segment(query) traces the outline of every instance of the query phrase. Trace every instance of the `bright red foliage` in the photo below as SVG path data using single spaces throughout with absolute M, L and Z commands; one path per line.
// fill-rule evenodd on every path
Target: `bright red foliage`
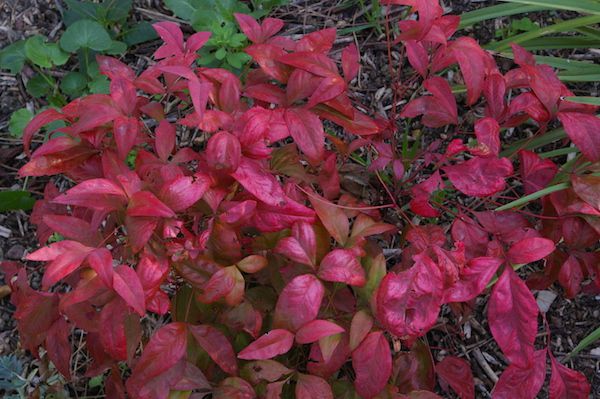
M 419 17 L 400 21 L 396 43 L 405 47 L 408 61 L 427 94 L 409 101 L 399 114 L 371 118 L 352 106 L 349 85 L 359 74 L 360 55 L 354 44 L 344 49 L 338 59 L 328 55 L 336 38 L 335 28 L 313 32 L 296 41 L 278 34 L 284 22 L 269 18 L 260 23 L 240 13 L 235 17 L 252 43 L 246 50 L 256 63 L 242 81 L 227 70 L 195 67 L 196 52 L 210 37 L 204 32 L 186 38 L 176 24 L 162 21 L 154 26 L 165 43 L 153 54 L 157 62 L 139 75 L 115 58 L 98 57 L 100 71 L 111 80 L 110 95 L 97 94 L 74 100 L 61 110 L 42 111 L 24 130 L 25 152 L 37 131 L 57 119 L 67 124 L 34 151 L 29 162 L 19 171 L 22 176 L 65 175 L 76 184 L 62 194 L 50 182 L 30 219 L 37 224 L 41 248 L 27 256 L 27 260 L 47 262 L 40 292 L 29 287 L 24 270 L 4 262 L 17 310 L 15 314 L 24 347 L 37 355 L 41 345 L 61 373 L 69 376 L 72 328 L 87 330 L 87 349 L 93 361 L 88 376 L 110 370 L 105 391 L 116 397 L 167 398 L 170 391 L 194 391 L 193 399 L 209 394 L 214 398 L 295 397 L 434 398 L 435 378 L 464 399 L 475 397 L 471 370 L 466 360 L 448 356 L 435 366 L 429 348 L 420 338 L 436 325 L 442 305 L 472 301 L 493 282 L 488 310 L 489 328 L 509 363 L 493 392 L 493 398 L 536 397 L 546 376 L 546 350 L 535 350 L 539 310 L 529 286 L 546 287 L 557 280 L 571 297 L 582 291 L 600 293 L 599 254 L 591 250 L 600 237 L 600 180 L 585 169 L 574 168 L 569 187 L 539 200 L 544 218 L 538 224 L 518 212 L 496 212 L 487 207 L 471 209 L 452 199 L 461 193 L 480 198 L 476 203 L 495 204 L 507 187 L 529 194 L 546 187 L 558 173 L 556 164 L 524 149 L 517 158 L 503 155 L 502 130 L 533 120 L 543 133 L 550 122 L 558 120 L 586 159 L 596 163 L 600 157 L 596 108 L 561 100 L 571 94 L 549 67 L 536 64 L 534 56 L 514 45 L 516 68 L 503 75 L 492 57 L 471 38 L 452 39 L 460 18 L 445 15 L 437 0 L 389 0 L 383 3 L 410 6 Z M 412 215 L 403 233 L 401 262 L 387 270 L 385 257 L 370 236 L 392 233 L 397 227 L 382 222 L 378 207 L 368 206 L 344 190 L 340 175 L 350 153 L 362 147 L 379 155 L 368 170 L 391 178 L 395 186 L 388 191 L 395 208 L 404 214 L 393 194 L 406 194 Z M 444 148 L 439 139 L 421 152 L 418 163 L 400 156 L 389 140 L 399 119 L 420 117 L 420 124 L 430 128 L 464 126 L 476 115 L 486 115 L 473 123 L 475 144 L 452 137 Z M 587 397 L 589 386 L 582 375 L 565 367 L 552 357 L 551 398 Z M 457 101 L 447 80 L 434 74 L 454 66 L 467 87 L 466 105 L 473 109 L 468 118 L 459 115 Z M 171 317 L 148 338 L 141 320 L 148 312 Z M 547 265 L 525 283 L 514 269 L 544 259 Z M 349 143 L 325 134 L 323 119 L 358 137 Z M 454 218 L 449 232 L 423 219 L 413 226 L 413 215 L 431 219 L 443 214 Z M 118 363 L 126 362 L 133 372 L 124 384 Z M 185 141 L 182 130 L 194 130 L 195 142 Z M 53 231 L 66 239 L 46 246 Z M 428 170 L 428 178 L 415 173 Z

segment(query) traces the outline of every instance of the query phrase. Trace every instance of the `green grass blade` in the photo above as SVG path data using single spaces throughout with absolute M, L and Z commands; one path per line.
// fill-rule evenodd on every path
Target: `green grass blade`
M 580 36 L 559 36 L 557 37 L 547 37 L 534 39 L 521 43 L 522 47 L 529 51 L 543 50 L 564 49 L 592 48 L 600 46 L 600 41 L 596 39 Z
M 566 71 L 568 72 L 558 74 L 559 79 L 564 82 L 595 82 L 600 81 L 600 73 L 595 73 L 591 74 L 583 72 L 579 72 Z
M 499 42 L 491 43 L 485 47 L 490 50 L 502 51 L 510 48 L 510 44 L 513 43 L 519 44 L 527 41 L 554 33 L 558 33 L 568 31 L 572 31 L 580 27 L 594 24 L 600 22 L 600 12 L 599 14 L 586 16 L 568 20 L 520 34 L 512 36 Z
M 599 327 L 579 342 L 579 344 L 566 356 L 565 361 L 570 359 L 575 356 L 584 349 L 599 339 L 600 339 L 600 327 Z
M 577 61 L 564 58 L 548 56 L 542 56 L 536 55 L 535 58 L 539 64 L 546 64 L 555 68 L 572 71 L 574 73 L 594 73 L 600 73 L 600 65 L 585 61 Z M 512 52 L 502 52 L 495 55 L 510 59 L 514 58 Z
M 522 149 L 532 150 L 536 148 L 545 146 L 556 141 L 561 140 L 567 137 L 566 133 L 563 128 L 559 128 L 543 134 L 539 136 L 532 139 L 527 138 L 527 139 L 520 140 L 514 143 L 506 149 L 499 155 L 502 157 L 509 157 L 513 155 L 518 151 Z
M 538 11 L 548 9 L 544 7 L 527 5 L 506 3 L 487 7 L 465 13 L 461 15 L 461 21 L 459 27 L 460 29 L 472 26 L 476 23 L 483 21 L 500 17 L 508 16 L 525 13 Z
M 564 190 L 570 187 L 570 183 L 561 183 L 550 186 L 536 192 L 520 198 L 507 204 L 506 204 L 495 209 L 495 211 L 503 211 L 523 206 L 530 202 L 545 196 L 554 192 Z
M 534 5 L 547 8 L 566 10 L 588 14 L 593 14 L 600 15 L 600 2 L 589 0 L 501 0 L 506 2 L 523 4 L 528 5 Z
M 578 97 L 565 97 L 564 99 L 571 102 L 583 104 L 596 105 L 600 106 L 600 97 L 580 96 L 576 96 Z

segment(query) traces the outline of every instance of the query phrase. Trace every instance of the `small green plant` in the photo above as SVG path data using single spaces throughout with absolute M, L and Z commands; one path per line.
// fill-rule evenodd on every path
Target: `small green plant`
M 255 0 L 250 2 L 250 6 L 245 2 L 233 0 L 165 0 L 165 4 L 176 16 L 189 22 L 196 31 L 208 31 L 212 33 L 211 37 L 200 52 L 201 57 L 198 64 L 209 67 L 220 67 L 239 73 L 252 59 L 243 51 L 249 43 L 245 34 L 240 31 L 234 17 L 235 13 L 247 14 L 257 18 L 267 15 L 274 7 L 286 4 L 288 0 Z
M 503 39 L 525 32 L 530 32 L 539 29 L 539 24 L 533 21 L 529 17 L 525 17 L 520 19 L 511 19 L 508 24 L 508 25 L 500 29 L 495 32 L 495 37 L 498 39 Z

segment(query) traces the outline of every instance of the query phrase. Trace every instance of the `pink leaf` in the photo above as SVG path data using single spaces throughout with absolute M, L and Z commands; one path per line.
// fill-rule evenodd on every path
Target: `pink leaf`
M 322 378 L 317 376 L 299 373 L 298 372 L 297 382 L 295 390 L 295 397 L 298 399 L 334 399 L 330 384 Z
M 285 237 L 280 240 L 279 241 L 274 251 L 287 257 L 292 261 L 309 265 L 315 268 L 316 264 L 316 255 L 317 245 L 315 232 L 311 224 L 303 222 L 297 222 L 292 227 L 292 235 L 289 237 Z
M 335 323 L 325 320 L 313 320 L 301 327 L 296 333 L 296 341 L 300 344 L 306 344 L 318 341 L 319 340 L 324 337 L 344 332 L 344 329 Z
M 474 104 L 479 98 L 483 89 L 483 85 L 485 74 L 486 60 L 485 62 L 486 54 L 484 51 L 474 39 L 470 37 L 463 36 L 455 40 L 450 46 L 452 53 L 458 62 L 467 88 L 467 101 L 469 105 Z
M 200 346 L 206 351 L 213 361 L 218 364 L 221 369 L 227 373 L 232 375 L 236 375 L 238 370 L 236 357 L 232 346 L 230 342 L 227 338 L 221 331 L 214 327 L 209 325 L 189 326 L 190 331 Z
M 452 356 L 447 356 L 435 366 L 436 372 L 458 395 L 462 399 L 475 399 L 474 381 L 473 376 L 469 362 L 463 359 Z
M 516 367 L 526 368 L 530 366 L 533 357 L 535 337 L 537 333 L 537 317 L 539 312 L 537 304 L 533 295 L 527 286 L 518 276 L 511 267 L 506 267 L 492 291 L 488 306 L 488 318 L 491 331 L 496 341 L 509 361 Z
M 475 132 L 478 144 L 477 152 L 472 152 L 476 155 L 481 156 L 489 156 L 498 157 L 501 148 L 500 137 L 500 127 L 495 119 L 487 117 L 477 121 L 475 125 Z
M 444 302 L 467 302 L 473 299 L 481 293 L 495 274 L 500 265 L 504 262 L 503 259 L 491 257 L 479 257 L 470 260 L 466 266 L 460 272 L 458 280 L 444 291 Z
M 349 82 L 355 78 L 358 74 L 360 65 L 359 62 L 360 56 L 357 48 L 355 44 L 351 44 L 342 51 L 342 67 L 345 80 Z
M 511 264 L 527 264 L 542 259 L 547 256 L 555 250 L 554 242 L 550 239 L 538 237 L 528 237 L 519 241 L 512 246 L 508 252 L 507 259 Z
M 175 213 L 166 205 L 158 199 L 155 195 L 148 191 L 141 191 L 134 193 L 130 199 L 127 211 L 127 216 L 138 217 L 158 217 L 167 218 L 174 217 Z
M 526 150 L 519 151 L 520 167 L 520 172 L 522 177 L 526 195 L 531 194 L 544 188 L 550 183 L 558 171 L 558 167 L 549 159 L 542 159 L 534 152 Z
M 406 105 L 401 114 L 402 117 L 415 117 L 419 115 L 423 115 L 423 125 L 433 128 L 440 127 L 450 124 L 458 124 L 458 119 L 456 102 L 450 86 L 447 81 L 439 77 L 431 77 L 424 82 L 424 87 L 433 95 L 417 98 Z
M 159 125 L 156 129 L 155 149 L 158 156 L 162 161 L 166 161 L 173 151 L 175 147 L 176 137 L 176 132 L 175 127 L 166 120 L 162 120 Z
M 364 339 L 368 335 L 371 330 L 373 326 L 373 318 L 365 310 L 361 310 L 355 314 L 351 322 L 349 337 L 349 344 L 350 350 L 356 349 Z
M 348 249 L 334 249 L 325 256 L 321 262 L 318 272 L 318 276 L 324 280 L 328 281 L 345 283 L 349 285 L 362 287 L 366 282 L 366 278 L 364 269 L 354 253 Z
M 321 282 L 313 275 L 305 274 L 296 277 L 288 283 L 281 293 L 279 297 L 276 305 L 273 324 L 277 327 L 281 327 L 286 328 L 292 331 L 296 331 L 305 324 L 316 318 L 320 308 L 324 293 L 324 288 Z
M 387 340 L 382 332 L 371 332 L 363 341 L 352 353 L 352 363 L 356 376 L 354 384 L 357 392 L 362 398 L 371 399 L 383 391 L 391 375 L 392 369 L 392 362 L 391 351 Z
M 266 204 L 274 206 L 283 206 L 287 201 L 286 197 L 281 187 L 280 183 L 276 180 L 275 176 L 264 169 L 261 164 L 256 161 L 243 157 L 238 168 L 232 175 L 242 186 L 257 198 Z
M 294 336 L 291 332 L 283 329 L 274 329 L 264 334 L 245 348 L 238 354 L 238 358 L 246 360 L 261 360 L 270 359 L 274 357 L 288 352 L 291 348 L 293 344 Z

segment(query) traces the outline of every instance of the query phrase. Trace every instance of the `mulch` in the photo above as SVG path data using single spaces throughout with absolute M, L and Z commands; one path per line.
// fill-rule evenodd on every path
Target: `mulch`
M 470 316 L 458 322 L 448 308 L 442 312 L 438 325 L 427 337 L 435 358 L 439 360 L 449 354 L 465 357 L 470 361 L 476 380 L 477 398 L 487 398 L 501 372 L 507 363 L 491 336 L 487 325 L 486 310 L 487 297 L 478 298 Z M 399 73 L 394 67 L 390 69 L 384 34 L 372 29 L 365 29 L 338 38 L 336 50 L 351 42 L 357 43 L 362 56 L 361 74 L 352 91 L 356 100 L 364 105 L 365 111 L 375 114 L 388 112 L 394 107 L 390 73 Z M 539 348 L 549 344 L 553 352 L 559 359 L 571 351 L 580 340 L 600 325 L 600 298 L 581 295 L 571 300 L 565 299 L 557 286 L 550 289 L 557 295 L 546 315 L 552 337 L 540 334 L 537 343 Z M 22 75 L 15 76 L 0 70 L 0 190 L 23 188 L 24 181 L 15 174 L 25 161 L 20 142 L 8 135 L 8 119 L 14 110 L 24 107 L 36 109 L 44 105 L 42 101 L 31 99 L 24 90 L 26 81 L 34 72 L 26 68 Z M 300 34 L 327 27 L 335 27 L 341 30 L 359 26 L 368 22 L 373 5 L 346 7 L 347 1 L 340 0 L 306 1 L 292 0 L 290 4 L 276 10 L 273 15 L 286 20 L 286 34 Z M 16 0 L 0 2 L 0 48 L 16 40 L 40 33 L 54 39 L 63 28 L 59 10 L 60 0 Z M 25 211 L 0 214 L 0 260 L 19 260 L 37 246 L 32 225 Z M 6 296 L 0 300 L 0 355 L 15 354 L 25 360 L 30 370 L 40 366 L 39 362 L 34 360 L 20 348 L 12 314 L 14 309 Z M 592 384 L 594 397 L 600 397 L 600 342 L 585 349 L 567 365 L 584 373 Z M 350 191 L 369 192 L 370 201 L 385 199 L 386 195 L 379 183 L 350 169 L 343 171 L 342 181 L 349 180 L 355 187 L 347 186 Z M 134 19 L 150 21 L 172 19 L 159 0 L 135 0 Z M 457 14 L 495 3 L 491 1 L 445 0 L 447 11 Z M 468 34 L 483 42 L 492 40 L 498 24 L 507 23 L 507 17 L 496 21 L 480 24 Z M 124 59 L 131 65 L 136 65 L 137 58 L 149 56 L 158 42 L 137 46 Z M 86 378 L 68 386 L 70 393 L 75 397 L 91 397 Z M 35 178 L 27 180 L 27 188 L 35 193 L 41 193 L 47 179 Z M 596 84 L 577 85 L 577 91 L 584 93 L 597 92 Z M 396 261 L 394 248 L 385 248 L 391 267 Z M 40 272 L 30 267 L 34 287 L 39 284 Z M 396 215 L 388 214 L 388 221 L 398 224 L 403 223 Z M 529 18 L 543 20 L 546 15 L 537 13 Z M 403 59 L 400 53 L 394 52 L 390 55 L 395 60 Z M 400 17 L 398 13 L 391 16 L 391 21 Z M 411 140 L 425 140 L 421 135 Z M 440 395 L 451 398 L 440 390 Z M 433 135 L 445 133 L 436 131 Z

